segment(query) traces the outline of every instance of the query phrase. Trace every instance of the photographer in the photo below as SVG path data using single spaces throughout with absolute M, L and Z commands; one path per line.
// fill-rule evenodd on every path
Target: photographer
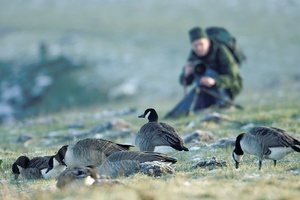
M 183 115 L 187 115 L 192 112 L 212 106 L 212 105 L 216 105 L 221 108 L 225 108 L 231 105 L 227 103 L 233 100 L 240 92 L 242 88 L 242 79 L 239 73 L 239 66 L 238 64 L 229 50 L 225 45 L 209 38 L 201 28 L 195 27 L 189 31 L 189 35 L 192 49 L 187 62 L 180 77 L 180 83 L 185 87 L 195 82 L 196 87 L 190 91 L 178 105 L 166 115 L 166 118 L 171 117 L 177 117 Z

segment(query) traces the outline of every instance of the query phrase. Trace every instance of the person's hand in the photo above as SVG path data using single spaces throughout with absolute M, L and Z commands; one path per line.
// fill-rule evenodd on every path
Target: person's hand
M 211 87 L 215 85 L 216 83 L 215 79 L 207 76 L 205 76 L 200 79 L 200 84 L 207 87 Z
M 193 73 L 193 68 L 191 62 L 188 62 L 185 67 L 185 77 L 186 77 Z

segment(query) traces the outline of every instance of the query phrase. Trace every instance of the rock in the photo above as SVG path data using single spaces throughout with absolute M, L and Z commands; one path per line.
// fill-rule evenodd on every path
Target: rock
M 136 109 L 132 108 L 124 108 L 126 109 L 118 110 L 119 111 L 113 110 L 105 110 L 99 113 L 96 113 L 94 116 L 95 119 L 100 119 L 110 117 L 114 117 L 123 116 L 127 115 L 136 114 Z
M 122 129 L 126 129 L 130 128 L 130 124 L 123 119 L 116 118 L 114 119 L 110 122 L 114 128 Z
M 207 145 L 207 147 L 224 147 L 231 146 L 235 146 L 235 144 L 236 138 L 222 138 L 218 140 L 214 143 Z
M 17 139 L 18 144 L 19 143 L 23 143 L 33 138 L 31 137 L 33 136 L 29 136 L 27 135 L 21 134 Z
M 247 124 L 241 127 L 240 129 L 245 130 L 252 128 L 255 126 L 253 123 L 248 123 L 250 124 Z
M 136 79 L 130 79 L 125 81 L 119 85 L 109 90 L 108 95 L 109 99 L 117 99 L 126 97 L 133 96 L 137 94 L 139 90 L 140 81 L 139 81 Z
M 109 130 L 113 128 L 113 126 L 111 122 L 106 122 L 108 123 L 104 123 L 99 125 L 94 126 L 90 131 L 92 133 L 99 133 L 103 132 L 107 130 Z
M 114 128 L 119 129 L 123 130 L 121 131 L 123 132 L 119 133 L 120 135 L 124 134 L 130 134 L 130 132 L 128 133 L 128 128 L 131 126 L 125 120 L 121 119 L 114 119 L 110 121 L 99 125 L 94 126 L 90 131 L 92 133 L 99 133 L 104 132 L 108 130 L 110 130 Z
M 184 142 L 187 143 L 192 143 L 207 142 L 212 140 L 215 139 L 215 135 L 214 137 L 213 133 L 207 131 L 197 130 L 196 131 L 187 135 L 183 137 Z
M 68 129 L 83 129 L 85 127 L 83 123 L 72 123 L 74 124 L 70 124 L 66 127 L 68 127 Z
M 218 157 L 212 157 L 212 159 L 210 160 L 204 160 L 197 163 L 197 164 L 191 167 L 194 169 L 196 169 L 198 167 L 204 168 L 209 167 L 225 167 L 229 166 L 228 162 L 226 161 L 220 160 L 216 158 Z
M 145 162 L 140 164 L 140 172 L 149 175 L 147 176 L 152 176 L 156 177 L 168 174 L 174 174 L 175 172 L 175 170 L 171 167 L 168 165 L 161 162 L 155 161 L 151 162 Z
M 223 115 L 219 113 L 215 112 L 211 112 L 213 113 L 209 113 L 203 118 L 199 121 L 200 123 L 205 122 L 212 122 L 219 123 L 223 121 L 235 121 L 226 115 Z

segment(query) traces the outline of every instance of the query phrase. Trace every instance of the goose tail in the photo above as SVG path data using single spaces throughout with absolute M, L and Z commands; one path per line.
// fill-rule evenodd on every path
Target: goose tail
M 190 150 L 186 147 L 182 145 L 172 145 L 171 147 L 179 151 L 188 151 Z
M 294 139 L 294 144 L 299 146 L 300 145 L 300 141 L 299 141 L 296 139 Z
M 173 164 L 177 162 L 177 159 L 171 157 L 167 157 L 165 158 L 164 158 L 163 162 L 173 163 L 171 164 Z
M 292 149 L 298 152 L 300 152 L 300 148 L 296 146 L 292 146 Z
M 183 146 L 183 150 L 185 151 L 189 151 L 189 149 L 187 147 Z
M 121 144 L 117 143 L 117 145 L 121 147 L 122 148 L 124 149 L 122 150 L 130 150 L 131 147 L 135 147 L 133 145 Z

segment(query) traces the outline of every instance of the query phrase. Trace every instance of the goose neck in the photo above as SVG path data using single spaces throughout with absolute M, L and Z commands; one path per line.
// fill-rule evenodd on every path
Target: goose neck
M 238 136 L 236 140 L 234 152 L 238 155 L 243 155 L 244 153 L 241 146 L 241 141 L 245 134 L 243 133 L 239 135 Z

